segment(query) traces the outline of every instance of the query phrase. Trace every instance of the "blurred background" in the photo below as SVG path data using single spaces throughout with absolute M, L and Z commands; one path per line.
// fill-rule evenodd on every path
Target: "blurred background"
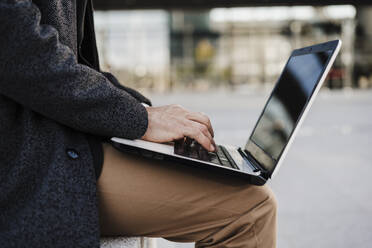
M 293 49 L 335 39 L 343 40 L 343 47 L 319 95 L 289 153 L 279 174 L 270 183 L 278 198 L 279 206 L 278 247 L 372 247 L 372 184 L 370 177 L 372 170 L 371 156 L 372 134 L 372 1 L 291 1 L 269 0 L 264 1 L 218 0 L 173 1 L 107 0 L 95 0 L 95 22 L 102 69 L 113 72 L 123 84 L 137 89 L 151 98 L 155 105 L 178 103 L 192 110 L 205 112 L 210 116 L 215 129 L 217 142 L 234 144 L 240 146 L 245 144 L 269 94 Z M 177 244 L 159 238 L 157 247 L 193 247 L 193 244 Z

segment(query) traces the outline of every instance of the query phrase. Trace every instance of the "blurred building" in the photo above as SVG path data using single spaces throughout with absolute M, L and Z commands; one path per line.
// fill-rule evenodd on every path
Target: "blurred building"
M 244 85 L 259 87 L 275 83 L 291 51 L 295 48 L 335 39 L 343 39 L 343 48 L 333 69 L 330 73 L 327 86 L 331 88 L 352 87 L 368 87 L 372 85 L 371 71 L 372 65 L 371 39 L 372 39 L 371 11 L 366 7 L 358 9 L 350 5 L 315 7 L 308 6 L 294 7 L 260 7 L 238 8 L 220 8 L 208 10 L 186 11 L 165 11 L 157 10 L 96 12 L 96 22 L 99 46 L 103 68 L 109 69 L 116 73 L 124 84 L 160 91 L 188 88 L 202 90 L 219 87 L 235 88 Z
M 357 7 L 357 26 L 355 44 L 355 68 L 353 80 L 353 83 L 355 87 L 367 88 L 372 86 L 372 7 Z
M 123 84 L 135 86 L 138 88 L 156 88 L 162 90 L 166 88 L 163 84 L 168 81 L 170 52 L 169 47 L 168 12 L 157 10 L 149 10 L 147 11 L 111 11 L 105 12 L 97 11 L 95 14 L 95 23 L 96 27 L 98 48 L 100 55 L 102 69 L 114 72 L 120 79 Z

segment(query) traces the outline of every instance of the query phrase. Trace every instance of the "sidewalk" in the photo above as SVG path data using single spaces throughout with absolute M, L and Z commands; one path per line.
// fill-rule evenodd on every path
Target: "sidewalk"
M 372 182 L 370 178 L 372 173 L 371 151 L 372 137 L 372 91 L 331 92 L 327 91 L 322 91 L 309 113 L 278 175 L 272 180 L 271 185 L 277 196 L 279 204 L 278 248 L 328 248 L 371 247 L 372 241 L 371 231 L 372 227 Z M 193 110 L 208 113 L 214 125 L 217 143 L 228 143 L 240 146 L 245 143 L 262 109 L 267 93 L 252 94 L 234 93 L 221 93 L 194 94 L 188 93 L 165 95 L 155 95 L 151 96 L 155 105 L 178 103 Z M 177 244 L 159 240 L 158 247 L 180 247 L 184 248 L 193 247 L 193 244 Z

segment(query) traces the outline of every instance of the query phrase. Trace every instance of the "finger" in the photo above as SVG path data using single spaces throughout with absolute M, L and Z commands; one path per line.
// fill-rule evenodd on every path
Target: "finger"
M 187 116 L 188 119 L 198 122 L 207 126 L 209 131 L 212 136 L 213 138 L 214 136 L 214 132 L 213 128 L 211 124 L 211 122 L 208 116 L 202 113 L 194 112 L 189 112 Z
M 214 131 L 210 120 L 208 116 L 202 113 L 194 112 L 189 112 L 188 114 L 187 112 L 186 118 L 190 120 L 198 122 L 207 126 L 209 131 L 213 138 L 214 136 Z
M 214 151 L 216 148 L 217 147 L 215 142 L 210 132 L 209 133 L 209 129 L 203 124 L 197 123 L 199 122 L 195 122 L 192 124 L 196 127 L 194 128 L 199 128 L 199 130 L 203 132 L 203 134 L 209 138 L 211 142 L 214 147 Z
M 184 135 L 193 139 L 194 139 L 207 150 L 209 151 L 213 151 L 216 149 L 215 148 L 213 144 L 212 138 L 209 133 L 206 126 L 196 122 L 190 121 L 184 129 Z M 203 130 L 207 130 L 208 131 L 203 131 Z
M 210 140 L 213 145 L 213 138 L 207 126 L 203 124 L 198 123 L 198 122 L 193 121 L 193 126 L 194 124 L 195 128 L 198 128 L 206 137 L 210 139 Z

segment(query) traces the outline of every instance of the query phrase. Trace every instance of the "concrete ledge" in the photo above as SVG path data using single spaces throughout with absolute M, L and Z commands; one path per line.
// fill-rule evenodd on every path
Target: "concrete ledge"
M 145 248 L 144 246 L 144 242 L 143 238 L 138 238 L 118 237 L 103 237 L 105 238 L 101 238 L 101 248 Z

